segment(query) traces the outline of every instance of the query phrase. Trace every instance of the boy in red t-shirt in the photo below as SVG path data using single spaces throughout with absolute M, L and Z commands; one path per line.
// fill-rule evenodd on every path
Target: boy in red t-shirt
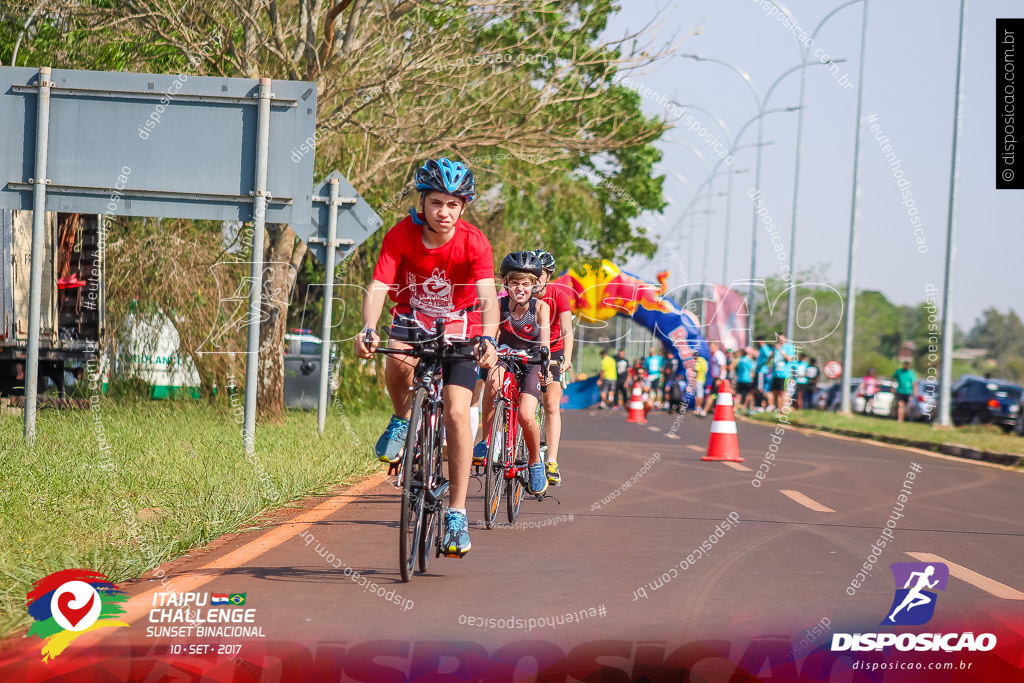
M 363 330 L 355 340 L 356 356 L 368 359 L 380 342 L 376 329 L 387 296 L 394 302 L 389 348 L 409 349 L 417 331 L 432 332 L 435 318 L 445 318 L 447 335 L 465 339 L 482 334 L 488 343 L 478 361 L 481 368 L 493 368 L 497 359 L 494 338 L 498 325 L 498 307 L 495 290 L 492 247 L 485 236 L 474 226 L 460 219 L 475 190 L 473 174 L 464 164 L 443 158 L 429 161 L 416 172 L 416 189 L 421 190 L 420 215 L 413 212 L 388 231 L 384 238 L 373 278 L 362 305 Z M 466 503 L 474 434 L 470 430 L 469 410 L 477 374 L 473 361 L 457 361 L 444 364 L 445 431 L 448 447 L 450 502 L 442 545 L 448 557 L 463 557 L 470 549 Z M 375 447 L 380 460 L 392 463 L 399 462 L 408 428 L 414 372 L 418 359 L 405 356 L 388 356 L 384 376 L 395 414 Z M 363 340 L 368 333 L 373 341 L 368 347 Z
M 548 284 L 555 270 L 555 260 L 552 254 L 539 249 L 534 251 L 540 260 L 544 271 L 539 281 L 537 297 L 549 305 L 551 324 L 551 359 L 559 365 L 552 367 L 554 381 L 543 396 L 545 415 L 546 447 L 546 472 L 549 485 L 559 486 L 562 481 L 557 460 L 561 433 L 560 405 L 562 394 L 561 377 L 568 377 L 573 349 L 572 314 L 572 300 L 567 286 L 559 284 Z

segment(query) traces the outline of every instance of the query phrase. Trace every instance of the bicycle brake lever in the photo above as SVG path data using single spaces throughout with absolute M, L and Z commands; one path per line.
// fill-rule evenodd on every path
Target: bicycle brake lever
M 548 347 L 544 346 L 540 347 L 541 367 L 542 380 L 546 380 L 550 366 L 550 351 Z M 547 393 L 547 384 L 542 381 L 541 386 L 542 393 Z

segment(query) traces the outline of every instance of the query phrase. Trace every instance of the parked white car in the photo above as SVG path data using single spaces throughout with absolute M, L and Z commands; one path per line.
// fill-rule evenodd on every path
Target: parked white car
M 890 417 L 893 412 L 895 395 L 893 382 L 887 380 L 877 380 L 878 390 L 871 405 L 871 414 L 884 417 Z M 863 413 L 865 408 L 865 401 L 864 397 L 855 395 L 859 388 L 860 382 L 859 378 L 856 382 L 856 389 L 851 385 L 851 391 L 855 394 L 852 398 L 852 409 L 854 413 Z

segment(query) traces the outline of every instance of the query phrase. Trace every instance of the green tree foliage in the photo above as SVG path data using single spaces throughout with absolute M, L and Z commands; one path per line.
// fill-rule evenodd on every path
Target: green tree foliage
M 966 341 L 969 346 L 984 348 L 994 357 L 1002 357 L 1005 353 L 1024 357 L 1024 324 L 1014 310 L 1010 310 L 1004 315 L 994 308 L 989 308 L 984 311 L 981 318 L 976 320 L 974 325 L 968 334 Z
M 337 4 L 323 0 L 218 0 L 194 4 L 173 0 L 94 0 L 50 6 L 33 19 L 20 48 L 18 63 L 59 67 L 315 81 L 317 87 L 316 176 L 338 168 L 380 213 L 386 227 L 397 221 L 418 198 L 408 190 L 414 169 L 426 158 L 443 155 L 468 161 L 477 175 L 480 192 L 467 217 L 492 238 L 498 259 L 505 250 L 543 246 L 553 251 L 563 267 L 588 259 L 653 253 L 654 247 L 635 222 L 663 209 L 662 180 L 652 170 L 660 155 L 652 145 L 666 128 L 663 122 L 643 116 L 636 93 L 612 84 L 617 75 L 649 64 L 661 56 L 636 35 L 609 44 L 600 39 L 616 7 L 608 0 L 550 3 L 542 0 L 435 3 L 366 0 Z M 267 254 L 296 268 L 275 270 L 271 290 L 291 292 L 288 316 L 275 318 L 272 345 L 280 342 L 286 324 L 318 328 L 321 303 L 323 266 L 312 262 L 290 228 L 268 226 Z M 151 278 L 153 306 L 180 312 L 179 325 L 207 326 L 216 316 L 216 300 L 158 284 L 175 273 L 170 270 Z M 364 286 L 379 248 L 382 230 L 357 251 L 334 282 Z M 0 58 L 8 60 L 31 6 L 0 7 Z M 353 287 L 339 293 L 337 338 L 349 338 L 358 326 L 358 289 Z M 194 247 L 189 260 L 213 267 L 224 253 L 206 241 Z M 136 230 L 124 229 L 119 254 L 138 252 Z M 196 358 L 204 378 L 224 373 L 224 368 L 203 368 L 206 358 Z M 137 239 L 154 239 L 150 231 L 142 230 Z M 260 376 L 281 375 L 278 367 Z
M 876 351 L 882 356 L 888 358 L 896 358 L 903 336 L 903 316 L 899 307 L 889 301 L 881 292 L 869 290 L 858 292 L 855 310 L 855 329 L 854 349 L 871 349 Z
M 1016 381 L 1024 381 L 1024 323 L 1013 309 L 1003 314 L 993 307 L 985 310 L 967 335 L 965 342 L 970 347 L 984 348 L 996 365 L 986 368 L 992 375 Z

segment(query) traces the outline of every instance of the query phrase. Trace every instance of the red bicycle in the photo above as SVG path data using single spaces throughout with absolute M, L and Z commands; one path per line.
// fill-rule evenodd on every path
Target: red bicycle
M 519 410 L 520 386 L 527 376 L 531 365 L 541 365 L 541 377 L 546 377 L 550 366 L 549 349 L 542 346 L 536 356 L 525 351 L 510 349 L 499 349 L 499 359 L 506 367 L 500 391 L 495 397 L 495 410 L 488 441 L 487 460 L 485 466 L 485 504 L 484 519 L 487 530 L 494 527 L 503 491 L 505 495 L 507 519 L 510 524 L 517 520 L 523 495 L 523 489 L 528 486 L 528 455 L 524 438 L 519 426 Z M 546 393 L 546 386 L 542 382 L 541 389 Z

